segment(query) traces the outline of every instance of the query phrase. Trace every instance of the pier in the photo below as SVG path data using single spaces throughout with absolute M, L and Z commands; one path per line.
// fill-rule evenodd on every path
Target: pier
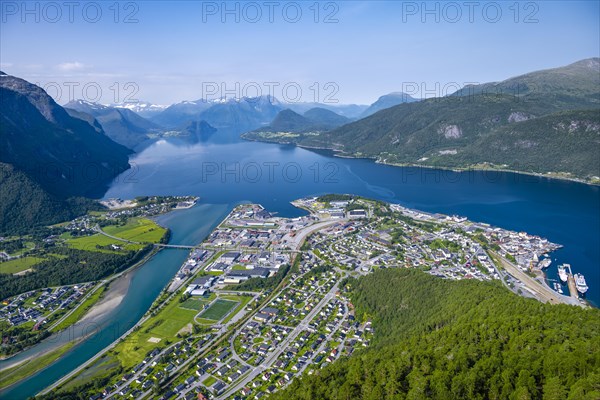
M 570 266 L 568 266 L 564 267 L 568 269 L 568 277 L 567 281 L 570 294 L 571 297 L 579 301 L 579 298 L 577 289 L 574 277 Z

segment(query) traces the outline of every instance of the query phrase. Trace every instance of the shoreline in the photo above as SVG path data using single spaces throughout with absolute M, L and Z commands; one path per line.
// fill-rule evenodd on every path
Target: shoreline
M 60 335 L 68 332 L 83 323 L 88 324 L 96 324 L 112 309 L 119 305 L 123 300 L 129 289 L 133 272 L 144 264 L 161 250 L 155 248 L 141 260 L 129 268 L 115 275 L 108 283 L 112 283 L 107 290 L 102 299 L 86 312 L 82 318 L 74 324 L 58 332 L 46 339 L 50 339 L 55 335 Z M 56 343 L 56 345 L 33 354 L 6 367 L 2 370 L 13 368 L 38 357 L 42 357 L 49 354 L 66 345 L 71 345 L 71 348 L 55 361 L 36 370 L 22 379 L 2 389 L 0 393 L 7 390 L 34 375 L 50 367 L 61 358 L 74 349 L 81 343 L 87 339 L 87 335 L 82 335 L 78 337 L 63 343 Z M 97 357 L 92 357 L 89 361 Z M 87 365 L 87 362 L 83 364 Z
M 83 323 L 93 324 L 97 324 L 102 317 L 112 309 L 118 306 L 128 292 L 133 272 L 142 266 L 163 249 L 160 247 L 154 246 L 143 258 L 119 273 L 99 281 L 109 286 L 99 301 L 86 311 L 80 319 L 73 324 L 61 330 L 56 332 L 47 338 L 5 358 L 1 358 L 0 361 L 6 362 L 7 366 L 1 368 L 0 371 L 15 367 L 29 361 L 35 357 L 42 357 L 54 351 L 58 348 L 59 343 L 46 349 L 41 350 L 22 359 L 11 362 L 11 360 L 24 352 L 28 351 L 45 342 L 66 333 L 71 335 L 75 332 L 68 333 Z M 63 345 L 71 343 L 74 346 L 85 339 L 84 335 L 78 337 L 60 344 Z M 156 215 L 149 218 L 163 228 L 167 229 L 167 235 L 170 231 L 167 228 L 159 224 L 155 219 Z M 195 197 L 193 205 L 184 209 L 191 208 L 196 205 L 200 197 Z M 181 210 L 184 208 L 170 210 L 169 212 Z M 38 372 L 43 369 L 34 372 Z
M 144 264 L 151 258 L 158 253 L 161 249 L 152 249 L 144 258 L 125 270 L 117 274 L 105 282 L 109 287 L 103 297 L 86 312 L 80 320 L 66 328 L 55 333 L 42 341 L 35 344 L 1 361 L 7 361 L 7 365 L 1 370 L 12 368 L 31 360 L 33 357 L 41 357 L 55 350 L 61 346 L 70 343 L 76 345 L 80 342 L 86 339 L 85 334 L 63 343 L 57 341 L 55 345 L 32 354 L 20 360 L 10 363 L 11 359 L 26 351 L 30 350 L 37 346 L 50 340 L 54 340 L 64 334 L 72 335 L 75 332 L 70 332 L 82 323 L 95 324 L 108 312 L 113 308 L 119 305 L 125 296 L 129 288 L 133 272 Z
M 121 303 L 128 291 L 131 282 L 133 269 L 120 277 L 112 281 L 104 296 L 85 313 L 80 320 L 76 322 L 73 326 L 84 323 L 97 324 L 102 317 L 113 308 L 117 306 Z
M 241 136 L 241 138 L 248 141 L 274 144 L 285 145 L 292 145 L 301 148 L 311 150 L 324 150 L 331 151 L 333 157 L 352 159 L 361 159 L 370 160 L 377 164 L 399 167 L 427 168 L 429 169 L 458 172 L 483 172 L 488 171 L 509 173 L 563 181 L 574 182 L 592 186 L 600 187 L 600 181 L 592 181 L 581 178 L 556 175 L 507 169 L 508 168 L 482 167 L 471 166 L 463 167 L 450 167 L 427 165 L 411 163 L 398 163 L 388 162 L 382 159 L 378 156 L 354 156 L 337 149 L 328 147 L 304 145 L 292 142 L 281 142 L 252 139 Z

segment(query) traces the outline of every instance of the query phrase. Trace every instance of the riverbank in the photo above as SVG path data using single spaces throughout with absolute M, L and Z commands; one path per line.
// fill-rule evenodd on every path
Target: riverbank
M 132 266 L 108 279 L 103 284 L 110 285 L 104 293 L 102 298 L 96 303 L 83 315 L 81 319 L 70 326 L 56 333 L 42 341 L 4 360 L 5 362 L 2 368 L 2 373 L 25 363 L 29 363 L 32 359 L 41 359 L 49 356 L 59 348 L 67 344 L 75 345 L 93 332 L 88 332 L 87 327 L 93 327 L 100 326 L 103 321 L 103 316 L 120 304 L 127 293 L 130 285 L 133 272 L 161 250 L 157 248 L 151 251 L 143 258 Z M 36 363 L 36 367 L 28 370 L 28 374 L 20 377 L 19 380 L 26 378 L 48 366 L 49 364 Z M 36 347 L 50 343 L 48 347 L 35 351 Z M 32 353 L 24 357 L 15 357 L 26 352 Z M 18 383 L 18 380 L 10 384 L 12 385 Z M 70 347 L 61 353 L 64 354 Z
M 132 271 L 128 271 L 126 274 L 116 279 L 116 281 L 110 285 L 108 290 L 102 299 L 91 308 L 76 324 L 87 324 L 92 325 L 97 323 L 108 312 L 113 308 L 119 305 L 128 291 L 132 275 Z
M 76 345 L 76 340 L 75 342 L 71 342 L 64 345 L 59 348 L 47 353 L 34 359 L 30 358 L 11 368 L 3 369 L 2 374 L 0 377 L 0 393 L 3 390 L 8 388 L 45 367 L 50 365 L 59 359 L 64 354 L 74 346 Z

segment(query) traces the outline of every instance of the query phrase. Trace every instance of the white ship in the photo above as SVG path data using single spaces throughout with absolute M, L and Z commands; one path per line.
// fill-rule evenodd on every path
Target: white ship
M 560 284 L 556 282 L 554 284 L 554 288 L 559 294 L 563 294 L 563 291 Z
M 588 288 L 583 274 L 576 273 L 574 276 L 577 290 L 582 294 L 584 294 L 587 292 Z
M 551 264 L 551 262 L 552 262 L 550 258 L 546 258 L 541 261 L 540 261 L 538 265 L 540 269 L 544 269 L 548 268 Z
M 568 264 L 558 265 L 558 272 L 560 280 L 564 283 L 566 283 L 568 279 L 568 277 L 567 268 Z

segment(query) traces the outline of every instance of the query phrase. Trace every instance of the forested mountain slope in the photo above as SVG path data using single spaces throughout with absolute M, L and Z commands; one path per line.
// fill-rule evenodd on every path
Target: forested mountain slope
M 342 359 L 313 374 L 293 382 L 288 388 L 269 397 L 275 399 L 426 399 L 600 399 L 600 311 L 564 305 L 548 305 L 512 294 L 498 284 L 475 281 L 445 281 L 417 270 L 391 269 L 378 272 L 348 283 L 358 319 L 372 318 L 376 336 L 372 345 L 348 358 Z

